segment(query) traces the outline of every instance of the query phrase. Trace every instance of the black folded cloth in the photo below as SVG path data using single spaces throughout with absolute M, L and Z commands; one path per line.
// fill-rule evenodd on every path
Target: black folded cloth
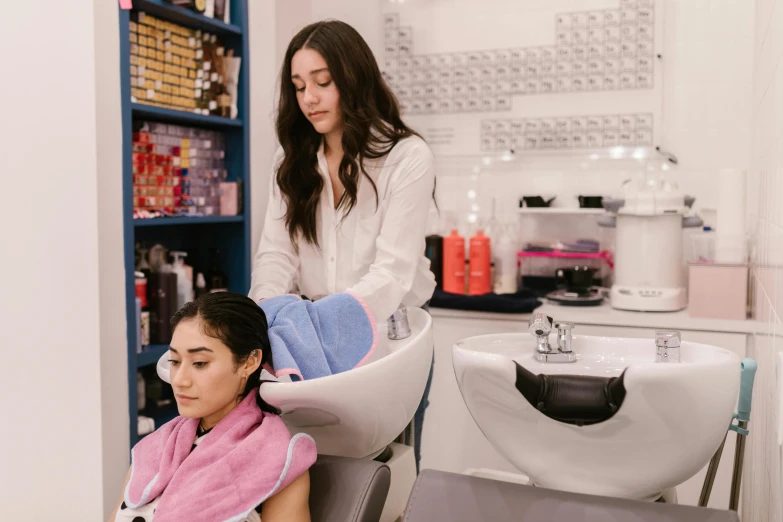
M 465 295 L 449 293 L 436 289 L 429 303 L 430 307 L 435 307 L 449 309 L 503 313 L 530 313 L 542 304 L 532 291 L 524 289 L 512 294 L 501 294 L 489 293 L 481 295 Z

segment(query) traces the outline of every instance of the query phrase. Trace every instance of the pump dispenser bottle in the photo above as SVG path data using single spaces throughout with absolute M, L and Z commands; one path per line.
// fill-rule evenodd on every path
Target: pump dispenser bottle
M 192 281 L 188 278 L 184 260 L 187 255 L 185 252 L 173 251 L 170 253 L 174 260 L 172 270 L 177 275 L 177 309 L 181 308 L 188 302 L 193 301 L 193 288 Z

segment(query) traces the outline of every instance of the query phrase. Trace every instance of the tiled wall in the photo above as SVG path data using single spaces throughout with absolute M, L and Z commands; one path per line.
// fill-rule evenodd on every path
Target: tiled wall
M 747 448 L 742 503 L 742 519 L 746 521 L 766 521 L 783 522 L 783 495 L 781 491 L 781 448 L 777 443 L 776 376 L 783 368 L 776 369 L 776 357 L 783 349 L 783 327 L 781 321 L 783 314 L 783 275 L 780 269 L 783 263 L 783 157 L 781 153 L 783 142 L 783 27 L 783 0 L 757 0 L 755 4 L 753 95 L 752 165 L 748 182 L 748 211 L 749 223 L 756 240 L 753 287 L 756 319 L 764 324 L 763 332 L 755 336 L 749 355 L 757 360 L 759 369 L 756 377 L 750 435 Z

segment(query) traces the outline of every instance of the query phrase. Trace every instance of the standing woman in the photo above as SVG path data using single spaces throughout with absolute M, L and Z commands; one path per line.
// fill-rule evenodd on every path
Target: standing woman
M 351 290 L 366 302 L 376 321 L 385 321 L 399 306 L 422 307 L 429 301 L 436 284 L 425 254 L 425 228 L 435 184 L 432 153 L 419 135 L 402 122 L 397 100 L 382 77 L 371 49 L 355 29 L 340 21 L 322 21 L 305 27 L 290 42 L 283 62 L 276 127 L 281 149 L 275 156 L 269 202 L 262 237 L 254 262 L 250 297 L 257 301 L 297 290 L 312 299 Z M 422 401 L 414 417 L 416 461 L 419 465 L 421 430 L 432 374 L 431 370 Z

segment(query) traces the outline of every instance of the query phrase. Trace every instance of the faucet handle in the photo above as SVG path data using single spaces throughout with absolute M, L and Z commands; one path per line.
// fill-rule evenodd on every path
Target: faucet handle
M 407 315 L 407 308 L 401 304 L 398 308 L 387 320 L 388 338 L 392 340 L 397 340 L 404 339 L 410 336 L 412 332 L 411 333 Z
M 545 314 L 539 312 L 532 314 L 529 320 L 529 332 L 533 335 L 540 336 L 546 336 L 551 332 L 552 328 L 553 319 Z
M 558 329 L 559 334 L 561 332 L 573 330 L 575 326 L 575 322 L 565 321 L 558 321 L 554 323 L 554 328 Z
M 681 336 L 680 332 L 671 330 L 661 330 L 655 332 L 655 342 L 657 347 L 675 348 L 679 348 L 681 343 Z
M 575 326 L 574 322 L 562 321 L 558 321 L 554 323 L 554 327 L 557 328 L 557 341 L 559 350 L 564 353 L 572 353 L 572 331 Z
M 661 363 L 676 363 L 680 362 L 680 356 L 681 336 L 679 331 L 656 331 L 655 335 L 656 353 L 656 362 Z

